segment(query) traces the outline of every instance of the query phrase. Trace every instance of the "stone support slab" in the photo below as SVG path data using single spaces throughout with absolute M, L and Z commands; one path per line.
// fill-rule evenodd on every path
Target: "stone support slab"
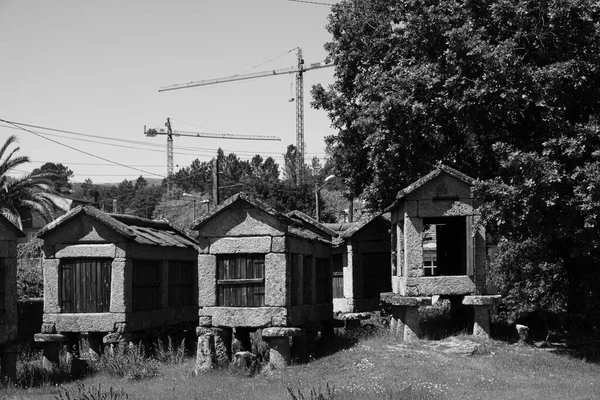
M 474 320 L 473 335 L 483 337 L 490 337 L 491 333 L 490 322 L 490 310 L 491 306 L 485 305 L 480 306 L 474 306 Z
M 394 293 L 388 292 L 386 293 L 381 293 L 380 300 L 385 303 L 392 305 L 409 307 L 428 306 L 432 305 L 432 297 L 412 297 L 404 296 Z
M 421 333 L 419 319 L 418 306 L 408 306 L 392 305 L 392 314 L 390 324 L 390 333 L 395 336 L 403 339 L 403 341 L 408 342 L 418 339 Z

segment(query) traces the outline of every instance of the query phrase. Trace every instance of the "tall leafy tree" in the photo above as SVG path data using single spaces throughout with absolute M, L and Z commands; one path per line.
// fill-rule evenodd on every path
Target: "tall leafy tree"
M 8 219 L 22 229 L 21 212 L 26 209 L 37 212 L 45 219 L 49 221 L 54 218 L 54 211 L 56 195 L 51 192 L 53 184 L 51 179 L 56 177 L 53 173 L 34 173 L 28 174 L 19 178 L 11 178 L 8 174 L 30 160 L 25 156 L 18 156 L 19 147 L 14 147 L 17 141 L 16 136 L 10 136 L 0 149 L 0 212 Z
M 345 0 L 333 6 L 328 25 L 333 40 L 325 46 L 335 65 L 336 81 L 328 87 L 313 86 L 314 106 L 326 110 L 339 134 L 326 139 L 338 175 L 347 177 L 354 194 L 363 192 L 371 207 L 379 209 L 391 203 L 397 191 L 430 170 L 439 160 L 483 181 L 476 194 L 486 201 L 483 211 L 489 231 L 496 234 L 502 245 L 495 265 L 500 288 L 515 312 L 542 309 L 585 311 L 600 326 L 600 313 L 592 311 L 600 302 L 597 239 L 600 235 L 598 223 L 598 125 L 600 109 L 600 3 L 590 0 L 482 0 L 478 1 L 420 0 Z
M 33 170 L 32 172 L 33 174 L 46 173 L 51 173 L 54 175 L 49 179 L 52 181 L 54 188 L 57 192 L 67 192 L 73 187 L 69 180 L 73 177 L 74 174 L 72 170 L 60 163 L 47 162 L 40 167 Z

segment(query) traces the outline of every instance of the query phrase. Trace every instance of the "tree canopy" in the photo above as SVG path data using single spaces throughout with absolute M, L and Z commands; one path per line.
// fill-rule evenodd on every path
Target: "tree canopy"
M 58 192 L 67 192 L 73 187 L 69 180 L 73 177 L 74 174 L 72 170 L 60 163 L 46 162 L 39 168 L 34 169 L 31 174 L 49 173 L 53 174 L 50 179 L 52 181 L 54 190 Z
M 390 205 L 395 192 L 431 169 L 438 160 L 482 179 L 496 176 L 502 167 L 493 145 L 503 143 L 519 149 L 539 151 L 543 142 L 578 124 L 585 124 L 597 113 L 600 92 L 596 89 L 600 83 L 598 18 L 599 6 L 594 1 L 578 0 L 523 1 L 515 0 L 451 1 L 383 0 L 347 0 L 333 6 L 327 27 L 333 40 L 325 45 L 335 66 L 336 81 L 326 89 L 319 85 L 313 87 L 313 106 L 326 110 L 339 134 L 328 138 L 329 149 L 340 174 L 346 177 L 355 193 L 363 193 L 374 208 Z
M 326 46 L 335 68 L 335 82 L 328 87 L 313 86 L 313 106 L 325 110 L 339 133 L 326 139 L 338 175 L 346 177 L 354 193 L 362 194 L 376 210 L 391 204 L 396 192 L 429 171 L 440 161 L 482 180 L 475 194 L 485 201 L 482 210 L 488 232 L 495 234 L 501 245 L 494 265 L 497 281 L 509 305 L 516 311 L 547 309 L 586 312 L 600 324 L 600 313 L 591 311 L 600 304 L 600 274 L 595 267 L 600 260 L 600 235 L 598 179 L 600 175 L 599 129 L 600 101 L 600 3 L 589 0 L 450 0 L 345 0 L 333 6 L 327 27 L 333 38 Z
M 51 179 L 55 177 L 54 173 L 45 172 L 27 174 L 19 178 L 12 178 L 8 174 L 22 165 L 29 162 L 28 156 L 18 156 L 19 147 L 15 147 L 17 140 L 15 136 L 9 136 L 0 149 L 0 211 L 3 215 L 17 226 L 22 229 L 22 225 L 21 214 L 25 209 L 35 211 L 40 214 L 43 218 L 49 222 L 54 216 L 54 210 L 56 198 L 51 191 L 53 183 Z

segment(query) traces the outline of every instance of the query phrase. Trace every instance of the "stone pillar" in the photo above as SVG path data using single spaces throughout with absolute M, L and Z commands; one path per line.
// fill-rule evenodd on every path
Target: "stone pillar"
M 393 293 L 381 293 L 381 300 L 384 305 L 391 305 L 392 313 L 390 324 L 390 330 L 392 334 L 399 337 L 408 342 L 419 338 L 421 333 L 418 310 L 420 306 L 432 305 L 432 297 L 408 297 Z
M 54 334 L 38 333 L 34 335 L 34 341 L 38 343 L 43 343 L 43 347 L 42 362 L 43 367 L 47 369 L 51 369 L 55 368 L 59 366 L 59 354 L 62 342 L 67 342 L 67 338 L 61 334 Z
M 2 372 L 2 375 L 6 377 L 12 381 L 15 382 L 17 378 L 16 368 L 17 358 L 17 354 L 18 354 L 16 349 L 5 349 L 3 353 L 0 356 L 0 368 Z
M 194 371 L 196 375 L 202 372 L 211 370 L 215 368 L 215 363 L 216 355 L 214 335 L 213 330 L 199 327 L 197 331 L 198 338 L 195 371 Z
M 216 358 L 216 363 L 219 368 L 226 367 L 228 366 L 231 358 L 231 348 L 232 344 L 231 335 L 231 329 L 223 328 L 212 328 L 214 335 L 215 352 Z
M 486 337 L 490 337 L 491 333 L 490 326 L 490 306 L 474 306 L 474 320 L 473 335 L 476 336 Z
M 304 331 L 299 328 L 286 328 L 279 327 L 275 328 L 267 328 L 263 330 L 262 335 L 268 342 L 269 348 L 269 364 L 276 369 L 285 368 L 291 364 L 291 350 L 289 338 L 304 335 Z
M 420 327 L 418 310 L 418 306 L 406 306 L 404 314 L 405 318 L 403 322 L 404 322 L 404 332 L 403 339 L 405 342 L 409 342 L 415 340 L 419 338 L 421 333 Z
M 488 337 L 491 335 L 490 320 L 490 310 L 495 308 L 496 305 L 501 301 L 501 297 L 498 295 L 477 295 L 473 296 L 465 296 L 462 301 L 462 305 L 473 306 L 474 310 L 474 318 L 473 335 L 478 336 Z
M 251 351 L 250 329 L 242 328 L 233 328 L 233 336 L 231 346 L 231 352 L 235 354 L 236 353 L 242 351 Z

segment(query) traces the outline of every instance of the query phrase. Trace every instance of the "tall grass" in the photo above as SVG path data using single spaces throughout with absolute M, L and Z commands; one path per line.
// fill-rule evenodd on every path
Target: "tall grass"
M 101 385 L 89 387 L 86 387 L 83 383 L 79 383 L 74 390 L 68 390 L 64 388 L 59 388 L 59 394 L 54 396 L 55 400 L 121 400 L 129 398 L 123 389 L 119 390 L 114 390 L 112 385 L 108 391 L 102 390 Z
M 142 343 L 136 345 L 119 345 L 103 353 L 97 361 L 94 369 L 106 371 L 110 376 L 135 380 L 150 378 L 158 375 L 158 361 L 154 358 L 147 356 L 144 346 Z

